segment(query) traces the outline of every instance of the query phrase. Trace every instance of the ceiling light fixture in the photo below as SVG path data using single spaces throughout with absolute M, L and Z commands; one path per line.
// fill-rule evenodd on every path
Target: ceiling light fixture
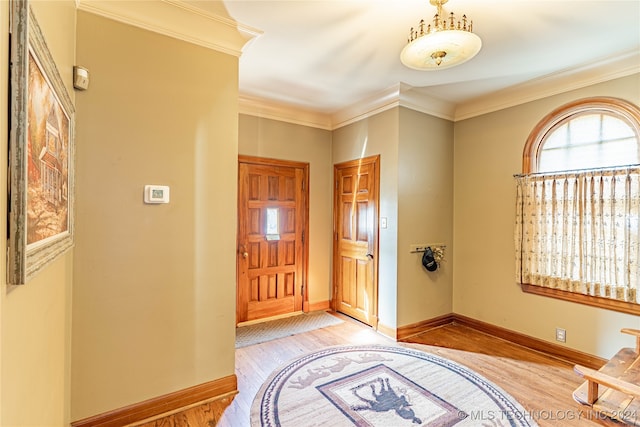
M 401 61 L 407 67 L 418 70 L 439 70 L 449 68 L 463 63 L 474 57 L 479 51 L 482 45 L 481 39 L 473 31 L 473 22 L 463 15 L 461 20 L 456 21 L 455 15 L 452 11 L 448 18 L 444 17 L 442 7 L 449 0 L 429 0 L 431 4 L 438 8 L 432 24 L 425 26 L 425 21 L 421 20 L 417 29 L 411 28 L 408 43 L 401 52 Z

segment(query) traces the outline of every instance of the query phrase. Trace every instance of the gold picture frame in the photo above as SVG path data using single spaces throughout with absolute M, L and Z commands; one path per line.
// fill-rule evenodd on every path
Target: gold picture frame
M 10 286 L 24 284 L 44 267 L 73 246 L 74 240 L 74 171 L 75 149 L 74 135 L 75 115 L 73 104 L 46 44 L 45 39 L 27 0 L 13 0 L 11 4 L 10 47 L 11 72 L 10 79 L 10 115 L 7 260 L 7 281 Z

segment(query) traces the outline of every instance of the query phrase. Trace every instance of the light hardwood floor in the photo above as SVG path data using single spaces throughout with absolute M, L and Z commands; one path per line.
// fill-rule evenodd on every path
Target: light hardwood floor
M 438 355 L 465 365 L 501 387 L 521 403 L 531 417 L 541 426 L 622 426 L 611 420 L 601 418 L 573 400 L 571 392 L 583 382 L 573 371 L 572 364 L 494 337 L 462 325 L 452 324 L 441 326 L 407 340 L 411 342 L 396 343 L 360 323 L 342 315 L 336 315 L 346 321 L 338 325 L 236 350 L 236 372 L 238 379 L 239 394 L 221 415 L 215 404 L 207 405 L 145 425 L 149 427 L 204 426 L 237 427 L 250 427 L 250 409 L 254 398 L 265 379 L 276 369 L 296 357 L 330 346 L 350 344 L 374 344 L 402 345 Z

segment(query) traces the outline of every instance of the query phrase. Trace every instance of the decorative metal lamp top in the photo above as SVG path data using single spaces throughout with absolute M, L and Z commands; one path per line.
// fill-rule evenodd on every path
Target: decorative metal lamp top
M 411 27 L 406 45 L 401 54 L 401 60 L 408 67 L 419 70 L 443 69 L 458 65 L 469 60 L 479 52 L 482 43 L 479 37 L 473 33 L 473 22 L 463 14 L 461 20 L 457 20 L 453 11 L 445 18 L 442 6 L 449 0 L 430 0 L 431 4 L 437 7 L 437 12 L 434 16 L 432 23 L 426 24 L 423 18 L 417 28 Z

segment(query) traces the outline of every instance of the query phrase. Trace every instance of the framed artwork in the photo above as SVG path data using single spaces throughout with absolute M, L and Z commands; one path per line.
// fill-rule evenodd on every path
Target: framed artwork
M 12 0 L 11 5 L 11 47 L 9 168 L 7 281 L 9 285 L 24 284 L 45 266 L 74 245 L 74 111 L 73 104 L 46 44 L 45 40 L 27 0 Z

